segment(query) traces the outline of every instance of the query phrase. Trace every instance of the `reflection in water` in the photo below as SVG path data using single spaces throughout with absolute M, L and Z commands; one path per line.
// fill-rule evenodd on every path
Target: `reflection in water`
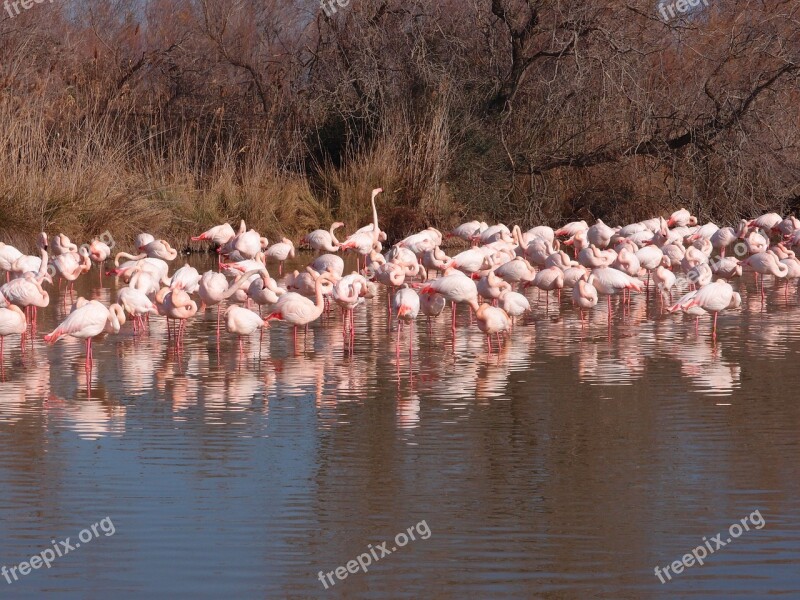
M 411 340 L 388 327 L 384 295 L 355 310 L 356 341 L 352 352 L 344 345 L 338 311 L 311 326 L 295 354 L 289 328 L 279 323 L 248 340 L 240 356 L 237 339 L 224 334 L 217 345 L 215 308 L 191 321 L 181 351 L 167 344 L 164 320 L 153 317 L 149 334 L 134 335 L 130 327 L 96 344 L 94 369 L 86 381 L 82 343 L 68 338 L 53 348 L 34 338 L 22 355 L 9 343 L 0 398 L 0 432 L 6 454 L 0 462 L 2 562 L 15 565 L 54 535 L 68 535 L 109 514 L 120 533 L 17 585 L 14 597 L 38 597 L 44 589 L 75 597 L 90 589 L 122 597 L 163 596 L 309 597 L 321 593 L 316 571 L 345 563 L 367 547 L 425 518 L 433 531 L 430 539 L 393 555 L 374 570 L 337 584 L 345 596 L 481 597 L 586 597 L 587 588 L 604 597 L 672 597 L 694 593 L 724 596 L 770 588 L 800 594 L 794 567 L 800 555 L 800 493 L 797 475 L 799 409 L 792 392 L 800 383 L 795 364 L 800 346 L 798 294 L 772 293 L 765 308 L 751 280 L 742 283 L 743 310 L 721 315 L 718 344 L 711 345 L 707 318 L 696 333 L 692 318 L 664 315 L 640 294 L 627 309 L 617 302 L 610 334 L 604 305 L 582 326 L 565 293 L 561 306 L 529 293 L 534 312 L 519 321 L 503 350 L 488 356 L 483 336 L 460 314 L 457 339 L 452 340 L 448 314 L 427 324 L 421 319 Z M 760 508 L 768 526 L 665 587 L 653 575 L 653 566 L 675 560 L 711 533 Z M 81 294 L 107 303 L 117 295 L 114 280 L 91 277 L 77 282 Z M 39 331 L 48 331 L 66 312 L 62 302 L 40 312 Z

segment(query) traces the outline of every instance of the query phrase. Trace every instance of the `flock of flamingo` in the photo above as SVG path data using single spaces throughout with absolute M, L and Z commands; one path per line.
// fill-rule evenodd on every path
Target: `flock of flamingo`
M 532 286 L 545 293 L 549 309 L 550 293 L 569 289 L 583 325 L 585 312 L 597 306 L 600 295 L 607 297 L 609 329 L 612 321 L 612 296 L 621 295 L 624 306 L 632 292 L 654 292 L 663 311 L 686 313 L 697 318 L 709 314 L 713 317 L 712 337 L 716 340 L 717 316 L 723 311 L 740 307 L 741 298 L 728 281 L 753 271 L 764 302 L 764 275 L 787 281 L 800 277 L 800 263 L 792 249 L 800 245 L 800 220 L 771 213 L 740 222 L 737 227 L 720 227 L 710 222 L 702 225 L 686 210 L 617 228 L 602 223 L 572 222 L 556 230 L 544 225 L 526 231 L 472 220 L 444 235 L 432 226 L 400 241 L 383 253 L 386 235 L 379 227 L 376 200 L 382 189 L 374 189 L 371 196 L 372 222 L 340 242 L 335 236 L 342 223 L 306 234 L 299 243 L 310 247 L 317 255 L 304 271 L 282 275 L 284 261 L 295 257 L 295 246 L 289 238 L 273 244 L 242 222 L 237 232 L 229 223 L 212 228 L 191 240 L 215 245 L 219 258 L 219 270 L 202 273 L 187 264 L 169 274 L 170 264 L 180 254 L 166 242 L 144 233 L 136 237 L 137 255 L 119 252 L 109 273 L 123 280 L 114 305 L 77 297 L 64 321 L 43 338 L 52 345 L 65 335 L 86 340 L 86 368 L 92 367 L 92 338 L 119 331 L 131 319 L 135 333 L 147 328 L 150 315 L 166 316 L 168 335 L 180 348 L 187 321 L 206 308 L 217 306 L 217 340 L 224 303 L 226 331 L 242 338 L 262 331 L 277 319 L 293 326 L 296 349 L 298 327 L 306 327 L 337 304 L 342 310 L 342 332 L 351 348 L 355 338 L 354 311 L 378 294 L 378 285 L 386 286 L 388 316 L 396 315 L 398 329 L 413 326 L 420 313 L 429 319 L 440 315 L 450 301 L 452 332 L 455 339 L 457 304 L 467 305 L 491 352 L 493 335 L 499 347 L 504 335 L 510 334 L 516 319 L 532 309 L 524 291 Z M 0 270 L 6 271 L 6 283 L 0 287 L 0 359 L 6 336 L 17 335 L 36 335 L 37 308 L 48 307 L 50 298 L 44 284 L 64 286 L 63 300 L 73 302 L 75 280 L 97 263 L 101 273 L 113 250 L 99 238 L 79 248 L 62 234 L 49 238 L 44 232 L 37 238 L 39 256 L 27 256 L 12 246 L 0 243 Z M 445 238 L 459 238 L 471 247 L 450 257 L 441 247 Z M 359 270 L 345 275 L 341 253 L 347 250 L 357 253 Z M 672 294 L 678 283 L 677 272 L 688 280 L 688 292 L 673 303 Z M 277 262 L 280 282 L 271 277 L 266 264 Z M 573 249 L 571 257 L 561 246 Z

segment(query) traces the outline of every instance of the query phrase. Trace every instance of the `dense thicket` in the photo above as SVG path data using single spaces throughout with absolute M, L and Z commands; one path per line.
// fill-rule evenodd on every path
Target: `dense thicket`
M 266 233 L 294 233 L 339 217 L 352 228 L 368 215 L 368 190 L 382 185 L 382 222 L 398 235 L 427 223 L 447 226 L 467 215 L 510 223 L 559 222 L 573 218 L 636 219 L 683 204 L 705 218 L 725 220 L 767 209 L 789 212 L 800 208 L 800 2 L 714 0 L 666 23 L 654 0 L 353 0 L 329 17 L 318 3 L 280 0 L 57 0 L 36 5 L 13 16 L 0 9 L 0 226 L 6 238 L 50 227 L 81 237 L 110 228 L 123 237 L 142 227 L 174 237 L 225 220 L 243 218 Z

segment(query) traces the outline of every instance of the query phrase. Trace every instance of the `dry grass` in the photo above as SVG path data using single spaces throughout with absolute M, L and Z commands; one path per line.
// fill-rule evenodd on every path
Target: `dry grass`
M 220 222 L 243 220 L 269 237 L 294 236 L 331 220 L 329 212 L 315 198 L 305 177 L 278 166 L 276 161 L 263 152 L 232 149 L 216 150 L 211 169 L 198 169 L 198 141 L 181 135 L 163 148 L 154 143 L 152 138 L 133 141 L 116 132 L 122 128 L 106 119 L 79 127 L 56 128 L 46 113 L 29 106 L 23 119 L 17 108 L 6 102 L 0 104 L 0 122 L 7 125 L 0 130 L 0 239 L 29 250 L 38 231 L 63 232 L 76 240 L 86 240 L 107 230 L 120 242 L 128 242 L 142 230 L 180 243 L 188 237 Z

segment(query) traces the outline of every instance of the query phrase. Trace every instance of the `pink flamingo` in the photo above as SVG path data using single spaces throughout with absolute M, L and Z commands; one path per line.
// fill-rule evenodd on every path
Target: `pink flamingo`
M 714 315 L 713 320 L 712 336 L 715 341 L 717 332 L 717 318 L 719 313 L 730 308 L 738 308 L 741 304 L 741 296 L 735 292 L 730 284 L 724 281 L 716 281 L 686 296 L 670 309 L 670 313 L 679 310 L 693 314 L 691 309 L 701 309 Z
M 225 244 L 235 237 L 236 233 L 233 228 L 229 223 L 224 223 L 224 224 L 213 227 L 199 235 L 191 237 L 191 241 L 209 241 L 220 246 Z
M 475 313 L 479 330 L 485 334 L 490 355 L 492 353 L 491 336 L 492 334 L 496 335 L 499 350 L 502 346 L 500 334 L 504 334 L 510 330 L 511 326 L 511 320 L 508 314 L 502 308 L 493 307 L 486 303 L 480 304 L 475 299 L 471 299 L 469 303 Z
M 276 320 L 285 321 L 293 326 L 295 350 L 297 346 L 297 326 L 307 327 L 309 323 L 317 320 L 322 314 L 325 308 L 323 293 L 323 286 L 333 284 L 333 276 L 328 273 L 323 273 L 315 279 L 315 288 L 316 302 L 312 301 L 300 294 L 293 292 L 289 292 L 281 296 L 276 306 L 276 310 L 267 317 L 265 321 Z
M 279 261 L 279 276 L 282 276 L 282 270 L 284 263 L 287 259 L 295 257 L 295 249 L 292 241 L 287 238 L 282 238 L 281 242 L 274 244 L 267 249 L 265 254 L 267 259 L 270 259 Z
M 329 231 L 321 229 L 316 230 L 304 236 L 301 240 L 301 244 L 307 244 L 311 249 L 315 250 L 318 254 L 334 252 L 338 251 L 340 247 L 340 243 L 335 234 L 336 229 L 343 227 L 345 223 L 339 222 L 334 222 L 331 226 Z
M 175 334 L 176 347 L 182 347 L 183 341 L 183 337 L 187 320 L 195 315 L 198 310 L 198 306 L 184 290 L 180 289 L 171 290 L 168 286 L 159 290 L 155 297 L 155 303 L 159 313 L 167 317 L 169 332 L 169 319 L 180 321 Z
M 15 261 L 24 255 L 23 253 L 13 246 L 0 242 L 0 270 L 6 271 L 7 281 L 10 280 L 10 272 Z
M 53 264 L 55 268 L 66 282 L 64 301 L 66 302 L 66 295 L 69 291 L 71 297 L 74 292 L 74 283 L 80 275 L 89 271 L 91 267 L 91 261 L 88 249 L 85 247 L 81 247 L 78 252 L 70 252 L 57 255 L 53 260 Z
M 572 293 L 573 302 L 579 307 L 580 320 L 582 325 L 584 324 L 584 311 L 594 308 L 598 303 L 598 292 L 593 283 L 593 275 L 585 275 L 581 277 L 573 288 Z
M 90 369 L 93 362 L 92 347 L 92 339 L 104 333 L 119 333 L 121 327 L 125 322 L 125 316 L 122 306 L 113 303 L 109 308 L 97 301 L 86 301 L 80 297 L 76 303 L 76 307 L 59 326 L 50 333 L 43 337 L 48 344 L 54 344 L 61 338 L 68 335 L 80 339 L 86 339 L 86 368 Z
M 349 329 L 349 342 L 352 347 L 354 340 L 354 309 L 364 302 L 364 298 L 369 292 L 369 285 L 365 277 L 358 273 L 353 273 L 342 278 L 334 284 L 332 292 L 334 301 L 339 305 L 342 311 L 343 322 L 342 327 L 343 337 L 348 339 L 348 327 Z
M 234 305 L 228 308 L 225 314 L 227 332 L 238 335 L 239 349 L 240 356 L 244 354 L 243 343 L 243 337 L 252 335 L 256 331 L 261 330 L 261 335 L 260 344 L 263 339 L 263 329 L 268 326 L 267 321 L 263 320 L 258 314 L 241 306 Z
M 144 328 L 143 316 L 151 314 L 158 314 L 156 306 L 145 293 L 131 286 L 127 286 L 120 289 L 117 294 L 117 302 L 134 320 L 134 329 L 136 330 Z
M 532 285 L 544 291 L 546 296 L 546 311 L 549 311 L 549 291 L 557 290 L 559 304 L 561 296 L 561 290 L 564 286 L 564 272 L 559 268 L 554 266 L 549 268 L 543 269 L 537 273 L 532 283 L 527 285 Z
M 378 216 L 375 201 L 378 195 L 383 192 L 383 188 L 377 188 L 372 191 L 371 198 L 371 202 L 373 217 L 373 222 L 370 231 L 359 231 L 351 235 L 344 243 L 340 245 L 340 250 L 355 250 L 360 256 L 364 257 L 364 264 L 366 269 L 366 257 L 374 250 L 380 248 L 380 231 L 378 223 Z
M 461 271 L 452 268 L 445 271 L 443 276 L 430 281 L 420 290 L 420 294 L 429 294 L 438 293 L 447 299 L 451 301 L 452 317 L 452 329 L 453 335 L 455 338 L 456 322 L 456 303 L 462 303 L 477 302 L 478 294 L 477 288 L 475 282 Z
M 611 302 L 611 296 L 619 293 L 625 290 L 633 290 L 639 292 L 643 291 L 643 282 L 624 273 L 615 269 L 607 267 L 593 269 L 592 276 L 593 274 L 592 282 L 598 293 L 607 296 L 608 307 L 609 329 L 611 322 L 612 315 Z
M 397 313 L 398 328 L 397 337 L 397 349 L 399 349 L 401 330 L 402 325 L 405 324 L 410 327 L 409 336 L 409 355 L 413 356 L 413 339 L 414 323 L 420 311 L 420 299 L 418 293 L 406 284 L 405 286 L 397 290 L 393 299 L 393 304 Z
M 789 269 L 787 265 L 781 263 L 775 254 L 769 251 L 756 253 L 741 262 L 742 266 L 752 269 L 756 274 L 757 281 L 760 274 L 762 278 L 761 285 L 761 291 L 762 305 L 765 299 L 765 294 L 763 280 L 763 276 L 770 274 L 778 278 L 786 277 Z
M 35 330 L 38 308 L 46 308 L 50 301 L 49 294 L 44 290 L 40 281 L 29 272 L 24 277 L 12 280 L 0 287 L 0 294 L 11 303 L 26 309 L 26 312 L 32 313 L 27 317 L 31 325 Z
M 5 298 L 0 295 L 0 303 L 5 305 L 0 310 L 0 366 L 4 361 L 4 350 L 5 338 L 10 335 L 19 335 L 24 336 L 27 329 L 27 322 L 23 311 L 17 306 L 6 302 Z
M 512 318 L 512 326 L 515 324 L 516 318 L 522 316 L 531 310 L 530 304 L 527 298 L 522 294 L 506 289 L 501 294 L 499 303 L 501 308 Z

